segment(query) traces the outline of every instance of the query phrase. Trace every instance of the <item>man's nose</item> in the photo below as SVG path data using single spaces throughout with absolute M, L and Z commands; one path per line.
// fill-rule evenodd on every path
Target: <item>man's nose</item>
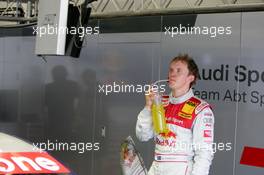
M 177 76 L 176 73 L 171 73 L 173 74 L 169 74 L 169 78 L 175 78 Z

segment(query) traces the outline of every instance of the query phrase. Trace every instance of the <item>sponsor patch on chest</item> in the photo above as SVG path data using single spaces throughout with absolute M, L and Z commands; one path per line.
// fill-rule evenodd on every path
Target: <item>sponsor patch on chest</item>
M 182 112 L 189 114 L 192 114 L 197 105 L 197 103 L 191 101 L 187 101 L 184 105 L 182 109 Z
M 198 103 L 188 100 L 183 106 L 179 113 L 177 114 L 181 117 L 187 119 L 192 119 L 192 115 L 195 109 L 198 105 Z
M 188 114 L 181 112 L 179 112 L 178 115 L 179 116 L 186 119 L 192 119 L 192 114 Z

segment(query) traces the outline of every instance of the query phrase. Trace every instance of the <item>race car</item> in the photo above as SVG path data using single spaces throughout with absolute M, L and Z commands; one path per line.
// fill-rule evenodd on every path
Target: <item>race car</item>
M 31 174 L 58 174 L 69 175 L 71 171 L 61 163 L 46 152 L 16 137 L 0 132 L 0 174 L 8 175 L 15 174 L 24 174 L 22 175 Z

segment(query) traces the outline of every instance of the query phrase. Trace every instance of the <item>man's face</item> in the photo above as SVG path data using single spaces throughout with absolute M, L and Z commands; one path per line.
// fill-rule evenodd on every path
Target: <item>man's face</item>
M 186 63 L 182 61 L 175 61 L 171 63 L 169 69 L 169 87 L 173 90 L 188 90 L 190 87 L 190 83 L 194 80 L 194 76 L 193 75 L 189 75 L 189 72 L 188 67 Z

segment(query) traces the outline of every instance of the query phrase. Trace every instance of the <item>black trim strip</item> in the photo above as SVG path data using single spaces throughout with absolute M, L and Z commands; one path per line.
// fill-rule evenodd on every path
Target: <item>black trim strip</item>
M 179 27 L 181 25 L 185 27 L 191 27 L 195 26 L 196 18 L 197 20 L 197 15 L 195 14 L 190 14 L 188 15 L 172 15 L 164 16 L 163 19 L 162 31 L 164 32 L 165 31 L 165 27 L 171 26 L 175 27 Z
M 20 36 L 34 36 L 33 33 L 34 33 L 33 26 L 29 26 L 31 27 L 27 27 L 11 28 L 0 28 L 0 37 L 5 37 Z
M 194 26 L 197 16 L 196 14 L 191 14 L 189 15 L 179 15 L 157 16 L 151 16 L 129 17 L 123 17 L 111 19 L 112 18 L 106 19 L 96 19 L 90 20 L 89 25 L 89 26 L 93 27 L 97 27 L 99 25 L 100 29 L 100 33 L 127 33 L 150 32 L 159 32 L 164 31 L 164 26 L 179 26 L 180 24 L 183 26 Z M 0 28 L 0 37 L 19 36 L 33 36 L 33 25 L 32 27 L 12 28 Z
M 112 19 L 105 19 L 99 20 L 100 28 L 100 32 L 103 33 L 117 33 L 146 32 L 156 32 L 161 31 L 161 16 L 146 16 L 144 17 L 124 17 Z

